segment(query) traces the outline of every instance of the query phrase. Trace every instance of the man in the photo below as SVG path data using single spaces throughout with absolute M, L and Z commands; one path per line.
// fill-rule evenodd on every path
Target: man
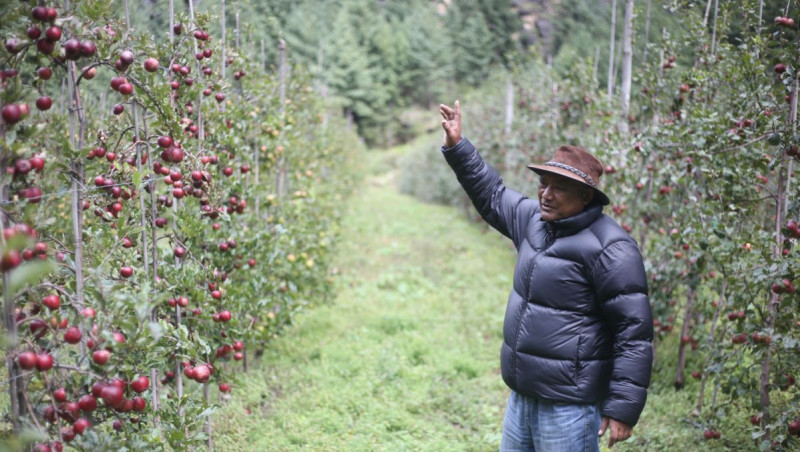
M 513 241 L 518 253 L 513 285 L 506 310 L 501 351 L 501 374 L 511 391 L 503 425 L 500 451 L 599 451 L 599 437 L 609 430 L 609 446 L 629 438 L 644 406 L 651 373 L 653 328 L 642 259 L 636 242 L 614 221 L 601 212 L 610 201 L 597 185 L 603 172 L 601 163 L 583 148 L 562 145 L 547 164 L 527 166 L 539 175 L 538 202 L 505 187 L 497 172 L 483 161 L 471 143 L 461 135 L 461 111 L 457 100 L 453 108 L 440 104 L 444 133 L 443 155 L 484 220 Z

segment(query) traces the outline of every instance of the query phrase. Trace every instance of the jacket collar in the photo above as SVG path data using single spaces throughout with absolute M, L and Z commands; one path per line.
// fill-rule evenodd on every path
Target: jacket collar
M 603 209 L 601 205 L 593 203 L 583 211 L 575 215 L 563 219 L 544 222 L 546 229 L 556 237 L 562 237 L 572 235 L 586 228 L 598 219 L 602 214 Z

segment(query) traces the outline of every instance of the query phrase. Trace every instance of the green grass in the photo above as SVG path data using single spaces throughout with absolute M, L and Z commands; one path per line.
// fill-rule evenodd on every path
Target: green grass
M 498 449 L 507 392 L 499 373 L 499 351 L 505 302 L 511 282 L 515 254 L 507 240 L 480 225 L 469 222 L 458 209 L 424 204 L 396 191 L 397 167 L 403 153 L 423 145 L 436 152 L 438 135 L 430 135 L 400 149 L 371 153 L 366 166 L 371 173 L 360 193 L 351 201 L 340 246 L 338 291 L 334 304 L 314 308 L 298 316 L 295 325 L 277 339 L 236 387 L 231 401 L 214 415 L 216 450 L 434 451 L 486 451 Z M 703 441 L 701 419 L 691 417 L 698 382 L 690 379 L 685 390 L 676 392 L 671 387 L 677 344 L 674 336 L 662 344 L 658 366 L 645 410 L 631 440 L 613 447 L 615 451 L 704 450 L 753 450 L 746 413 L 720 418 L 723 440 Z M 697 357 L 689 356 L 689 365 L 696 366 Z
M 507 391 L 499 375 L 499 351 L 504 306 L 513 269 L 513 253 L 506 240 L 466 221 L 456 209 L 422 204 L 398 193 L 392 186 L 393 176 L 385 172 L 368 180 L 363 191 L 352 201 L 343 236 L 349 239 L 341 244 L 339 292 L 333 305 L 318 307 L 298 317 L 296 324 L 270 346 L 255 368 L 243 379 L 230 403 L 214 416 L 217 450 L 437 450 L 496 450 Z M 397 152 L 371 156 L 376 159 L 394 159 Z M 375 162 L 374 168 L 385 169 L 387 162 Z

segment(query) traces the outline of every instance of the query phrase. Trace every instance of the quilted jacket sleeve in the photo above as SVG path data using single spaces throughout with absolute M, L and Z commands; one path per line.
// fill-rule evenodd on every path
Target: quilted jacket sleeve
M 506 188 L 497 172 L 482 159 L 475 148 L 466 138 L 462 138 L 460 142 L 451 148 L 442 148 L 444 157 L 455 173 L 460 183 L 483 219 L 494 228 L 513 241 L 515 245 L 519 246 L 521 235 L 525 229 L 535 209 L 538 209 L 538 203 L 513 190 Z
M 644 407 L 651 376 L 653 327 L 651 310 L 647 294 L 646 278 L 642 258 L 637 246 L 632 240 L 618 240 L 606 246 L 598 258 L 593 269 L 593 277 L 597 294 L 603 314 L 614 338 L 613 355 L 613 367 L 608 396 L 604 403 L 602 411 L 604 415 L 632 426 L 636 424 Z

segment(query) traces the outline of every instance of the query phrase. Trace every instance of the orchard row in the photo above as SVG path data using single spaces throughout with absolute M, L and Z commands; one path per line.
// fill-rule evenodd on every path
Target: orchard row
M 209 32 L 211 17 L 193 12 L 173 18 L 163 39 L 134 32 L 121 17 L 113 18 L 109 2 L 18 2 L 2 6 L 4 50 L 0 55 L 2 115 L 2 251 L 4 322 L 10 341 L 5 348 L 11 439 L 4 446 L 20 448 L 24 431 L 38 438 L 34 450 L 88 449 L 184 449 L 212 441 L 211 412 L 236 389 L 237 373 L 246 370 L 246 362 L 289 322 L 297 308 L 324 301 L 334 275 L 329 264 L 341 202 L 353 185 L 350 152 L 358 147 L 348 133 L 322 125 L 323 111 L 302 72 L 288 77 L 283 60 L 278 74 L 264 73 L 248 54 Z
M 800 390 L 795 384 L 800 363 L 800 296 L 796 289 L 800 273 L 797 183 L 792 176 L 800 138 L 796 131 L 799 57 L 795 11 L 761 23 L 748 2 L 721 2 L 716 31 L 703 18 L 702 4 L 679 11 L 690 30 L 688 39 L 679 41 L 664 35 L 659 56 L 636 68 L 634 81 L 642 90 L 631 98 L 631 111 L 625 114 L 593 86 L 592 62 L 571 69 L 567 77 L 559 79 L 549 71 L 527 69 L 516 76 L 514 110 L 521 140 L 511 142 L 492 125 L 500 122 L 507 108 L 492 107 L 470 113 L 478 130 L 471 132 L 492 164 L 500 168 L 510 186 L 534 187 L 533 175 L 515 162 L 549 156 L 552 149 L 565 142 L 581 143 L 606 162 L 603 185 L 612 202 L 609 213 L 638 241 L 645 257 L 657 344 L 676 336 L 678 357 L 657 356 L 656 366 L 676 362 L 674 387 L 697 389 L 698 440 L 753 441 L 763 449 L 791 449 L 800 446 Z M 740 47 L 725 41 L 732 18 L 745 21 Z M 686 386 L 686 374 L 700 382 Z

